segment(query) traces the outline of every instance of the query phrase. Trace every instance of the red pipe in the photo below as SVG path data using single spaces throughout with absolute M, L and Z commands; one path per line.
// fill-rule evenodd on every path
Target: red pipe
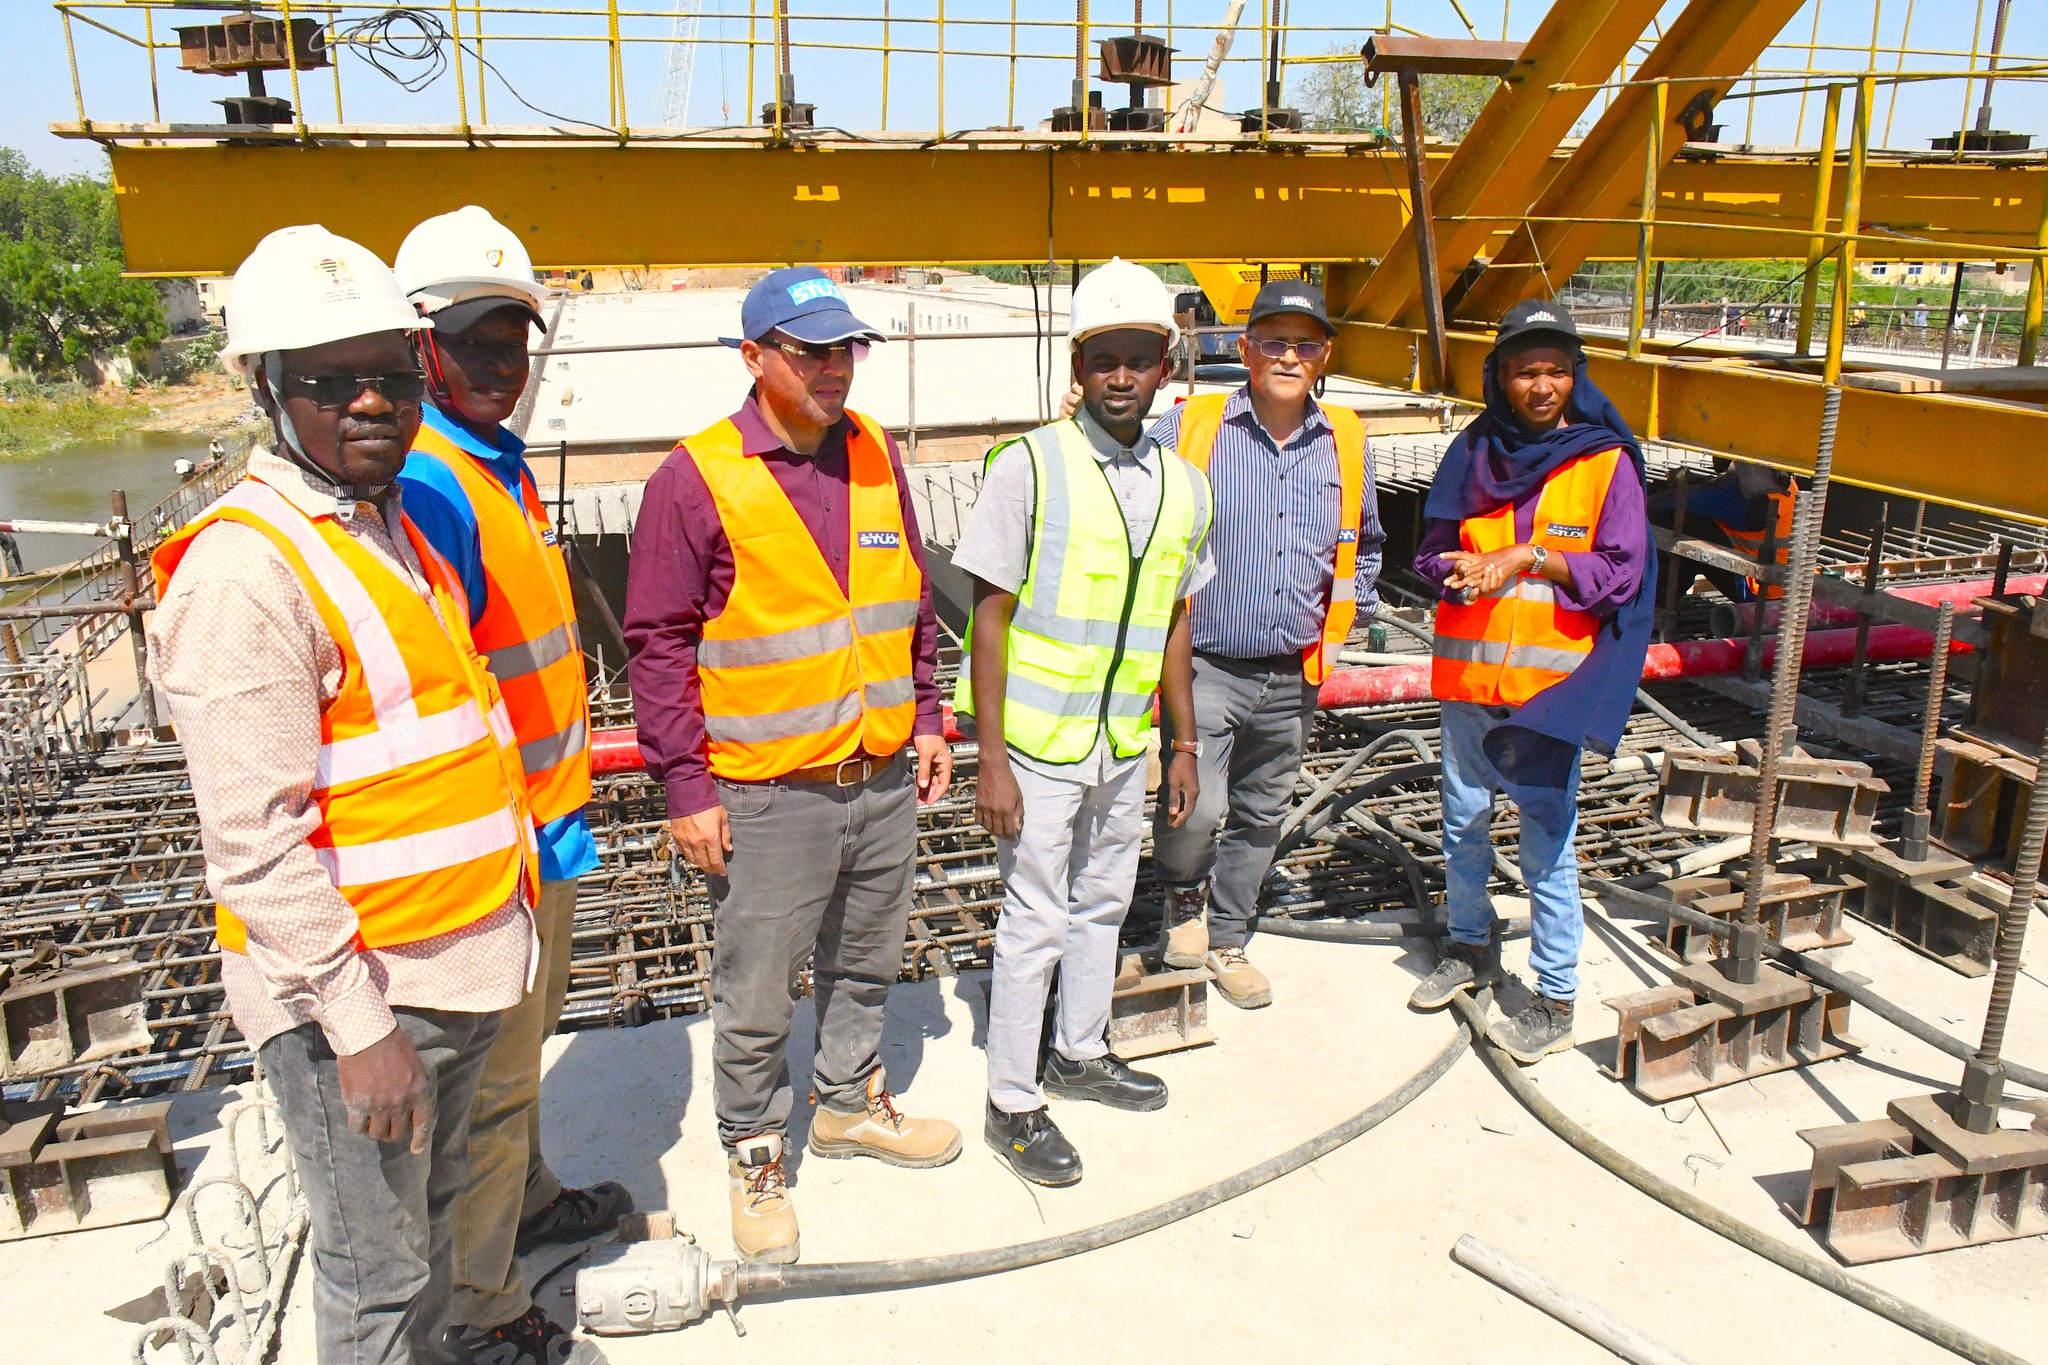
M 1325 709 L 1430 701 L 1430 665 L 1423 663 L 1403 666 L 1339 669 L 1320 688 L 1319 705 Z M 1740 673 L 1748 644 L 1747 639 L 1731 638 L 1651 645 L 1641 677 L 1645 682 Z M 1932 651 L 1932 634 L 1902 624 L 1879 624 L 1870 630 L 1865 659 L 1875 663 L 1927 658 Z M 644 768 L 634 729 L 621 728 L 593 732 L 591 745 L 592 767 L 598 773 Z M 1856 630 L 1840 629 L 1808 634 L 1803 652 L 1804 669 L 1846 666 L 1853 661 Z M 944 711 L 946 738 L 956 742 L 962 738 L 948 706 Z M 1770 669 L 1775 657 L 1775 641 L 1765 640 L 1762 667 Z M 1967 652 L 1970 646 L 1954 641 L 1951 654 Z M 1937 585 L 1958 591 L 1972 585 Z M 2028 591 L 2017 586 L 2022 580 L 2012 580 L 2012 590 Z
M 1960 582 L 1905 584 L 1882 589 L 1882 595 L 1938 606 L 1945 601 L 1954 602 L 1959 613 L 1967 612 L 1975 598 L 1990 595 L 1995 585 L 1991 579 Z M 1808 619 L 1811 627 L 1855 626 L 1858 616 L 1853 606 L 1815 601 Z M 2014 576 L 2007 579 L 2006 592 L 2039 595 L 2048 590 L 2048 576 Z M 1735 604 L 1731 609 L 1736 631 L 1748 631 L 1753 620 L 1756 603 Z M 1765 629 L 1775 629 L 1782 614 L 1781 606 L 1772 601 L 1765 612 Z

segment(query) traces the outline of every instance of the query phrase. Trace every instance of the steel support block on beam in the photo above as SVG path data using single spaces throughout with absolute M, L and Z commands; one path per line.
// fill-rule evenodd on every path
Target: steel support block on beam
M 1890 789 L 1866 764 L 1843 760 L 1820 760 L 1794 754 L 1778 763 L 1778 803 L 1771 831 L 1773 838 L 1816 842 L 1829 846 L 1876 846 L 1877 840 L 1872 830 L 1878 796 Z M 1734 753 L 1717 749 L 1667 750 L 1660 777 L 1657 818 L 1665 828 L 1703 833 L 1736 834 L 1750 833 L 1759 796 L 1761 746 L 1745 739 Z
M 74 959 L 71 966 L 43 975 L 18 974 L 0 995 L 0 1029 L 4 1029 L 4 1051 L 0 1051 L 0 1080 L 23 1080 L 149 1045 L 142 977 L 148 965 L 120 953 L 100 953 Z
M 1850 1001 L 1774 966 L 1763 965 L 1758 982 L 1744 985 L 1727 977 L 1719 960 L 1681 965 L 1674 974 L 1673 984 L 1605 1000 L 1618 1016 L 1615 1061 L 1608 1074 L 1626 1082 L 1641 1098 L 1657 1103 L 1843 1055 L 1860 1047 L 1848 1034 Z
M 1129 1060 L 1210 1044 L 1216 1040 L 1208 1025 L 1207 970 L 1163 970 L 1136 953 L 1125 955 L 1113 987 L 1107 1043 L 1118 1058 Z
M 1962 881 L 1973 871 L 1972 864 L 1936 849 L 1923 862 L 1904 861 L 1886 848 L 1824 851 L 1823 856 L 1850 888 L 1843 905 L 1847 913 L 1879 929 L 1908 946 L 1966 976 L 1984 976 L 1991 968 L 2000 908 L 1981 899 Z
M 107 1107 L 61 1119 L 46 1106 L 0 1131 L 0 1242 L 159 1218 L 168 1210 L 177 1173 L 167 1122 L 169 1100 Z M 15 1106 L 0 1107 L 10 1119 L 20 1112 Z
M 1809 876 L 1789 872 L 1770 875 L 1763 896 L 1760 918 L 1766 938 L 1798 951 L 1844 946 L 1854 940 L 1842 927 L 1845 898 L 1862 888 L 1847 881 L 1815 883 Z M 1735 879 L 1715 876 L 1697 876 L 1668 880 L 1652 891 L 1700 913 L 1735 922 L 1743 900 Z M 1692 963 L 1708 962 L 1718 955 L 1718 935 L 1698 930 L 1684 920 L 1669 919 L 1661 944 L 1676 960 Z

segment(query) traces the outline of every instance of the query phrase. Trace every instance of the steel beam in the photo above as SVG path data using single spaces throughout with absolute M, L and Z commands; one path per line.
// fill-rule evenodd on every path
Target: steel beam
M 1635 83 L 1663 78 L 1718 77 L 1711 81 L 1674 86 L 1662 138 L 1667 158 L 1685 143 L 1681 112 L 1702 90 L 1716 102 L 1752 64 L 1801 5 L 1802 0 L 1692 0 L 1630 78 Z M 1635 84 L 1619 91 L 1574 155 L 1535 202 L 1533 212 L 1538 218 L 1616 218 L 1628 216 L 1640 183 L 1654 92 L 1650 86 Z M 1612 234 L 1595 225 L 1559 222 L 1532 224 L 1528 232 L 1511 237 L 1457 310 L 1462 317 L 1495 318 L 1523 297 L 1549 296 Z
M 1593 100 L 1592 88 L 1553 91 L 1554 84 L 1590 87 L 1607 78 L 1660 8 L 1659 0 L 1589 0 L 1585 3 L 1552 6 L 1473 125 L 1428 189 L 1438 215 L 1519 214 L 1529 205 L 1557 147 Z M 1334 301 L 1347 316 L 1375 322 L 1421 323 L 1423 301 L 1414 240 L 1405 234 L 1394 241 L 1355 299 Z M 1437 295 L 1484 248 L 1498 225 L 1480 221 L 1456 221 L 1439 227 Z
M 1050 232 L 1058 258 L 1362 263 L 1383 257 L 1408 226 L 1399 154 L 1358 149 L 1132 150 L 1076 147 L 840 148 L 695 147 L 657 144 L 462 145 L 322 143 L 109 147 L 129 269 L 139 275 L 228 274 L 267 231 L 310 217 L 389 256 L 419 217 L 477 202 L 520 229 L 542 267 L 740 266 L 809 263 L 915 264 L 1044 261 Z M 1874 165 L 1869 168 L 1862 213 L 1868 231 L 1905 233 L 1895 246 L 1865 241 L 1860 259 L 2024 258 L 2034 250 L 2048 176 L 2042 164 Z M 1813 156 L 1699 159 L 1697 149 L 1662 171 L 1656 247 L 1658 259 L 1804 258 L 1810 241 L 1815 172 Z M 1634 214 L 1624 203 L 1626 221 L 1595 227 L 1594 257 L 1633 260 L 1639 239 Z M 236 213 L 195 213 L 193 204 L 227 196 Z M 1641 185 L 1640 144 L 1626 168 L 1631 197 Z M 1449 157 L 1428 155 L 1434 179 Z M 1341 267 L 1331 297 L 1344 298 Z

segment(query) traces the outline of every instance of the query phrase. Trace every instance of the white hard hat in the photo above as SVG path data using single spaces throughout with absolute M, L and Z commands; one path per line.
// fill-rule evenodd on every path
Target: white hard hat
M 316 224 L 281 228 L 264 237 L 236 271 L 222 360 L 229 372 L 249 376 L 257 359 L 269 352 L 300 349 L 392 330 L 417 331 L 431 326 L 404 297 L 390 269 L 373 252 Z
M 1165 283 L 1149 268 L 1114 257 L 1084 277 L 1073 293 L 1070 309 L 1070 347 L 1077 347 L 1088 335 L 1107 330 L 1138 328 L 1162 333 L 1171 345 L 1179 338 L 1174 315 L 1174 300 Z
M 536 279 L 528 251 L 515 232 L 479 206 L 471 205 L 423 220 L 408 233 L 395 258 L 394 269 L 404 294 L 430 316 L 454 304 L 489 298 L 506 298 L 525 305 L 537 317 L 537 306 L 548 298 L 548 290 Z

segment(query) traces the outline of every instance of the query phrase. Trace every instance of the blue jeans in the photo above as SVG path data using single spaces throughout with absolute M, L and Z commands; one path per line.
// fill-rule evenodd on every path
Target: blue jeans
M 1486 736 L 1512 709 L 1448 701 L 1441 704 L 1444 830 L 1450 937 L 1473 946 L 1486 943 L 1495 919 L 1487 889 L 1494 854 L 1490 834 L 1495 795 L 1502 783 L 1482 744 Z M 1519 860 L 1532 902 L 1531 966 L 1544 996 L 1566 1002 L 1574 1000 L 1583 923 L 1576 858 L 1573 852 L 1579 770 L 1574 763 L 1563 790 L 1522 788 Z

